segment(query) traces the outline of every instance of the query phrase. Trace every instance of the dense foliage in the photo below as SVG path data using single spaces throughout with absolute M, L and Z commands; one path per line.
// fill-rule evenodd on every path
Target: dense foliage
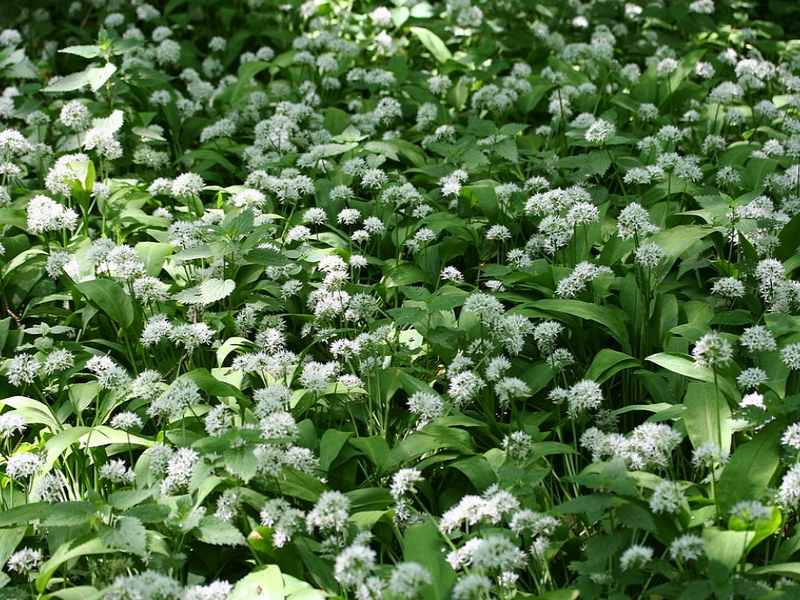
M 800 41 L 789 39 L 800 10 L 790 2 L 562 0 L 394 0 L 391 6 L 324 0 L 278 4 L 268 0 L 174 0 L 155 6 L 136 0 L 79 0 L 2 6 L 0 34 L 0 444 L 0 598 L 116 599 L 371 598 L 406 599 L 795 598 L 800 574 L 800 374 L 800 254 Z

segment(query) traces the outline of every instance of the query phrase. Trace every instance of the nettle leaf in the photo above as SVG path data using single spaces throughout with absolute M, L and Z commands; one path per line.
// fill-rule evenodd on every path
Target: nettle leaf
M 118 109 L 112 112 L 108 117 L 91 119 L 93 128 L 97 128 L 107 130 L 113 133 L 119 130 L 123 126 L 124 120 L 124 112 Z
M 257 248 L 252 250 L 245 255 L 246 260 L 254 264 L 269 266 L 282 266 L 288 264 L 289 260 L 285 255 L 278 251 L 268 248 Z
M 470 117 L 466 131 L 467 133 L 475 135 L 479 137 L 487 137 L 493 134 L 496 130 L 496 126 L 494 122 L 476 117 Z
M 208 516 L 203 518 L 197 532 L 197 538 L 206 543 L 214 545 L 246 545 L 246 540 L 243 534 L 233 525 L 213 516 Z
M 89 85 L 91 80 L 89 71 L 84 71 L 75 73 L 62 77 L 50 82 L 48 86 L 42 89 L 42 92 L 49 93 L 60 93 L 70 91 L 78 90 Z
M 86 45 L 78 45 L 74 46 L 71 46 L 57 50 L 62 53 L 70 54 L 89 59 L 103 56 L 103 51 L 96 46 Z
M 186 289 L 174 295 L 175 300 L 182 304 L 186 304 L 207 305 L 225 298 L 229 296 L 234 290 L 236 286 L 235 281 L 228 279 L 224 280 L 213 278 L 207 280 L 196 286 Z
M 115 548 L 138 555 L 144 555 L 147 549 L 146 544 L 147 531 L 142 523 L 139 519 L 129 516 L 121 516 L 113 527 L 107 526 L 102 527 L 99 534 L 100 538 L 107 546 Z
M 510 162 L 515 163 L 518 161 L 518 152 L 516 142 L 512 139 L 505 139 L 492 148 L 500 157 L 504 158 Z
M 170 516 L 170 507 L 164 504 L 151 503 L 147 504 L 141 504 L 126 511 L 126 516 L 134 517 L 143 523 L 162 523 Z
M 117 70 L 117 66 L 112 63 L 108 63 L 102 67 L 90 69 L 88 73 L 89 83 L 91 89 L 94 93 L 99 89 L 104 86 Z

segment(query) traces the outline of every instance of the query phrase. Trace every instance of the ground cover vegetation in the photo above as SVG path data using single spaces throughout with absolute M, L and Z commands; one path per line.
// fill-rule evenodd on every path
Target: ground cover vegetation
M 793 277 L 800 265 L 800 44 L 789 31 L 799 10 L 791 3 L 723 1 L 396 0 L 387 5 L 325 0 L 280 4 L 267 0 L 172 0 L 156 6 L 139 1 L 81 0 L 3 6 L 0 36 L 0 445 L 0 598 L 116 599 L 371 598 L 405 599 L 796 598 L 800 566 L 800 373 L 800 285 Z

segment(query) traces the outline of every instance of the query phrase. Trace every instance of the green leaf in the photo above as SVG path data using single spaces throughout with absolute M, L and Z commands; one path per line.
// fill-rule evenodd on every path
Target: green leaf
M 593 304 L 577 300 L 565 299 L 544 299 L 532 302 L 529 306 L 554 315 L 565 314 L 596 322 L 608 329 L 614 339 L 618 341 L 626 351 L 630 351 L 629 337 L 621 309 Z
M 673 373 L 694 379 L 710 383 L 714 383 L 714 374 L 712 370 L 704 367 L 696 367 L 694 360 L 687 355 L 678 353 L 662 353 L 651 354 L 644 360 L 652 362 L 664 368 Z
M 181 304 L 194 305 L 208 305 L 228 297 L 234 290 L 236 286 L 235 281 L 228 279 L 223 280 L 216 278 L 212 278 L 204 281 L 200 284 L 184 290 L 174 295 L 175 300 Z
M 403 557 L 406 562 L 415 562 L 426 568 L 431 575 L 432 585 L 422 588 L 420 597 L 436 600 L 443 600 L 447 598 L 456 576 L 455 572 L 447 562 L 441 550 L 441 539 L 438 531 L 431 523 L 413 525 L 404 531 L 402 542 Z
M 267 565 L 254 570 L 238 581 L 227 597 L 227 600 L 249 600 L 256 598 L 267 600 L 323 600 L 329 596 L 321 590 L 314 589 L 311 585 L 287 574 L 283 574 L 277 565 Z
M 325 110 L 324 125 L 325 129 L 335 136 L 340 135 L 347 127 L 350 121 L 349 115 L 343 110 L 334 107 L 330 107 Z
M 496 126 L 494 122 L 474 116 L 469 118 L 466 132 L 481 137 L 486 137 L 492 135 L 496 130 Z
M 140 556 L 144 555 L 147 549 L 146 542 L 147 531 L 142 523 L 139 519 L 129 516 L 121 516 L 113 527 L 105 526 L 100 530 L 99 537 L 107 546 L 117 548 L 125 552 L 129 552 Z
M 685 354 L 679 353 L 656 353 L 645 358 L 646 361 L 652 362 L 672 372 L 682 376 L 708 383 L 715 383 L 714 373 L 711 369 L 703 367 L 697 367 L 692 358 Z M 716 382 L 727 397 L 732 399 L 737 397 L 736 384 L 730 379 L 719 375 Z
M 536 596 L 537 600 L 576 600 L 580 594 L 579 590 L 566 588 L 568 589 L 563 589 L 548 591 Z
M 102 593 L 93 586 L 83 585 L 74 587 L 62 589 L 50 592 L 45 598 L 56 598 L 60 600 L 101 600 L 103 597 Z
M 140 504 L 145 501 L 153 497 L 153 490 L 149 489 L 138 489 L 134 490 L 122 490 L 111 493 L 108 497 L 108 504 L 119 510 L 126 510 Z
M 603 348 L 598 352 L 584 376 L 586 379 L 590 379 L 600 384 L 603 383 L 620 371 L 632 368 L 641 367 L 641 363 L 635 358 L 627 354 L 623 353 L 607 348 Z
M 96 279 L 76 284 L 76 288 L 90 301 L 98 306 L 112 320 L 126 328 L 132 325 L 134 318 L 134 309 L 130 298 L 124 291 L 120 285 L 108 279 Z
M 42 525 L 48 527 L 59 527 L 80 525 L 84 525 L 93 517 L 97 510 L 96 506 L 90 502 L 80 501 L 73 501 L 54 504 L 52 509 Z
M 158 277 L 164 264 L 166 257 L 172 254 L 173 248 L 170 244 L 157 242 L 138 242 L 135 247 L 137 253 L 144 264 L 148 275 Z
M 110 62 L 101 67 L 90 69 L 88 73 L 89 84 L 92 91 L 95 92 L 107 83 L 107 82 L 117 70 L 117 66 Z
M 61 53 L 71 54 L 89 59 L 103 56 L 103 51 L 96 46 L 86 45 L 77 45 L 75 46 L 71 46 L 57 50 Z
M 108 547 L 93 533 L 71 541 L 61 544 L 51 558 L 41 565 L 39 571 L 40 574 L 35 583 L 37 589 L 40 593 L 44 592 L 51 577 L 63 564 L 70 560 L 84 556 L 112 553 L 117 550 Z
M 380 436 L 365 437 L 353 438 L 349 440 L 349 444 L 364 454 L 374 466 L 377 466 L 384 460 L 390 449 L 384 437 Z
M 592 493 L 566 501 L 554 507 L 551 511 L 557 514 L 576 514 L 585 513 L 592 522 L 599 520 L 607 509 L 618 503 L 617 499 L 613 496 L 609 494 L 599 493 Z
M 333 429 L 327 429 L 320 439 L 320 448 L 319 457 L 320 467 L 327 474 L 331 466 L 349 439 L 353 436 L 353 432 L 344 432 Z
M 92 127 L 106 130 L 113 133 L 122 128 L 124 121 L 124 114 L 122 110 L 116 109 L 107 117 L 99 118 L 92 118 Z
M 159 141 L 166 142 L 167 140 L 163 136 L 160 131 L 152 128 L 146 127 L 141 127 L 137 126 L 131 128 L 131 131 L 141 139 L 146 142 L 153 141 Z
M 289 259 L 282 253 L 271 249 L 263 248 L 257 248 L 252 250 L 245 255 L 246 260 L 254 264 L 269 266 L 282 266 L 289 263 Z
M 465 459 L 453 462 L 449 467 L 459 471 L 466 476 L 478 492 L 482 492 L 497 481 L 497 476 L 488 461 L 484 456 L 471 456 Z
M 271 62 L 257 61 L 242 63 L 237 72 L 237 79 L 235 83 L 230 86 L 224 95 L 230 96 L 231 104 L 236 104 L 241 100 L 247 98 L 254 88 L 253 83 L 254 77 L 271 66 Z
M 746 548 L 748 546 L 755 534 L 753 531 L 731 531 L 723 530 L 717 527 L 706 527 L 703 531 L 703 537 L 706 543 L 706 554 L 709 559 L 718 561 L 730 569 L 732 569 L 739 563 Z
M 28 425 L 33 424 L 40 424 L 46 426 L 53 433 L 57 432 L 62 430 L 62 425 L 56 418 L 48 407 L 43 403 L 34 399 L 22 396 L 13 396 L 11 397 L 2 399 L 0 402 L 15 409 L 15 413 L 23 417 Z
M 259 461 L 254 452 L 254 445 L 247 445 L 241 447 L 229 449 L 223 452 L 223 457 L 225 468 L 233 474 L 237 476 L 246 484 L 256 476 L 259 466 Z
M 14 507 L 0 512 L 0 527 L 4 527 L 22 525 L 29 525 L 37 521 L 41 521 L 49 515 L 55 505 L 41 502 Z
M 210 395 L 218 397 L 233 397 L 242 401 L 246 400 L 245 395 L 237 388 L 229 383 L 220 380 L 216 378 L 205 368 L 197 368 L 185 374 L 184 377 L 188 378 L 195 382 L 200 389 Z
M 729 513 L 734 504 L 741 501 L 760 499 L 768 489 L 780 465 L 780 441 L 785 425 L 781 420 L 775 420 L 763 427 L 752 440 L 738 447 L 732 455 L 729 462 L 725 467 L 717 485 L 718 503 L 723 513 Z
M 401 27 L 408 19 L 410 15 L 410 11 L 406 6 L 394 7 L 396 8 L 391 9 L 392 19 L 393 24 L 395 28 Z
M 51 81 L 48 86 L 42 89 L 42 92 L 49 93 L 59 93 L 77 90 L 90 84 L 91 79 L 89 70 L 76 73 L 58 78 L 55 82 Z
M 776 507 L 772 507 L 769 519 L 759 519 L 751 524 L 747 523 L 740 518 L 732 516 L 729 520 L 728 525 L 729 530 L 740 531 L 752 530 L 756 533 L 748 545 L 748 551 L 752 550 L 756 545 L 776 532 L 782 523 L 782 514 L 780 508 Z
M 793 562 L 789 563 L 783 563 L 752 568 L 746 572 L 751 575 L 777 575 L 791 578 L 796 580 L 800 580 L 800 562 Z
M 406 462 L 414 460 L 425 454 L 445 448 L 455 450 L 462 454 L 473 454 L 474 448 L 472 436 L 464 430 L 436 425 L 428 425 L 421 430 L 413 433 L 393 448 L 385 457 L 381 465 L 380 472 L 385 474 Z
M 162 504 L 151 503 L 149 504 L 142 504 L 133 507 L 126 511 L 126 516 L 132 517 L 137 519 L 143 523 L 163 523 L 169 516 L 171 511 L 169 506 Z
M 452 58 L 452 54 L 442 40 L 434 33 L 427 28 L 417 27 L 409 27 L 410 32 L 417 37 L 420 41 L 431 53 L 438 62 L 444 63 Z
M 8 529 L 0 529 L 0 564 L 5 565 L 11 555 L 25 536 L 26 531 L 26 527 L 16 527 Z
M 213 516 L 208 516 L 203 518 L 197 532 L 197 538 L 206 543 L 214 545 L 246 545 L 246 540 L 242 533 L 233 525 Z
M 683 419 L 690 439 L 694 448 L 698 448 L 701 444 L 708 442 L 721 443 L 722 450 L 730 451 L 732 433 L 730 425 L 731 410 L 722 392 L 711 383 L 692 382 L 688 386 L 684 401 Z
M 248 535 L 247 540 L 249 546 L 257 552 L 266 555 L 269 559 L 262 562 L 278 566 L 283 572 L 303 576 L 303 564 L 302 560 L 294 550 L 291 544 L 286 544 L 280 547 L 274 545 L 275 532 L 273 528 L 262 526 L 256 526 L 252 532 Z

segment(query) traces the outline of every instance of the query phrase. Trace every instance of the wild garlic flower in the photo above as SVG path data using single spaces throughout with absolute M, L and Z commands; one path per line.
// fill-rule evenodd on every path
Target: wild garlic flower
M 588 284 L 602 274 L 613 274 L 613 271 L 608 267 L 595 265 L 587 261 L 583 261 L 575 266 L 571 274 L 560 281 L 557 285 L 554 294 L 563 298 L 573 298 L 585 289 Z
M 640 240 L 652 234 L 657 233 L 660 229 L 652 224 L 650 221 L 649 213 L 639 204 L 634 201 L 621 211 L 617 221 L 618 233 L 619 237 L 625 240 L 631 239 L 635 237 Z
M 312 533 L 317 530 L 324 534 L 337 533 L 342 533 L 346 531 L 351 503 L 349 499 L 340 492 L 331 490 L 323 492 L 314 507 L 306 516 L 306 525 L 308 533 Z
M 786 446 L 795 450 L 800 450 L 800 422 L 796 422 L 789 425 L 784 432 L 781 438 L 781 443 Z
M 21 416 L 11 412 L 0 415 L 0 438 L 6 439 L 17 433 L 23 433 L 27 428 L 25 419 Z
M 197 196 L 204 190 L 205 183 L 199 175 L 189 172 L 180 175 L 173 180 L 171 186 L 171 194 L 175 197 L 181 199 Z
M 502 445 L 507 457 L 515 461 L 522 461 L 529 457 L 533 450 L 534 441 L 531 435 L 523 431 L 514 431 L 504 437 Z
M 302 519 L 305 515 L 302 511 L 291 506 L 288 501 L 283 498 L 275 498 L 267 501 L 262 509 L 260 513 L 261 525 L 273 528 L 273 544 L 278 548 L 283 547 L 301 527 Z
M 623 571 L 636 568 L 640 568 L 644 566 L 652 560 L 655 551 L 650 547 L 642 545 L 635 544 L 625 550 L 620 557 L 620 567 Z
M 142 427 L 143 423 L 141 418 L 135 413 L 128 411 L 123 411 L 113 417 L 110 422 L 110 427 L 117 429 L 128 430 Z
M 696 468 L 704 467 L 712 470 L 716 465 L 725 465 L 729 459 L 729 453 L 719 447 L 717 443 L 713 441 L 706 441 L 694 449 L 692 456 L 692 465 Z
M 33 476 L 43 468 L 45 463 L 45 455 L 28 452 L 22 452 L 9 457 L 6 461 L 5 468 L 6 474 L 10 479 L 18 480 Z
M 421 472 L 413 468 L 406 468 L 398 471 L 392 478 L 390 488 L 390 493 L 393 499 L 397 501 L 406 494 L 414 494 L 418 492 L 414 484 L 425 480 Z
M 794 370 L 800 369 L 800 343 L 796 343 L 794 344 L 789 344 L 780 349 L 780 356 L 782 361 L 789 369 Z
M 682 490 L 682 486 L 676 482 L 668 481 L 663 481 L 656 486 L 649 501 L 651 510 L 656 514 L 664 512 L 669 513 L 677 513 L 686 502 L 686 498 Z
M 692 351 L 692 355 L 696 366 L 703 368 L 713 368 L 717 366 L 725 364 L 731 361 L 733 357 L 733 347 L 731 343 L 718 332 L 713 332 L 700 337 Z
M 471 573 L 464 576 L 457 581 L 453 587 L 451 594 L 452 600 L 471 600 L 479 598 L 488 598 L 493 588 L 492 580 L 487 576 L 476 573 Z
M 8 360 L 6 367 L 6 376 L 11 385 L 19 387 L 22 383 L 29 384 L 33 383 L 36 379 L 41 368 L 42 364 L 34 355 L 22 353 L 24 354 L 19 354 Z
M 722 277 L 715 282 L 711 291 L 713 293 L 730 299 L 742 297 L 745 295 L 746 291 L 744 284 L 739 280 L 733 277 Z
M 179 448 L 174 453 L 166 466 L 166 478 L 161 482 L 160 491 L 162 496 L 167 496 L 173 492 L 189 484 L 196 465 L 200 457 L 199 453 L 192 449 L 188 448 Z
M 686 562 L 700 558 L 704 556 L 706 551 L 706 544 L 702 537 L 692 534 L 685 534 L 674 539 L 669 547 L 669 554 L 672 559 L 681 562 Z
M 444 415 L 446 408 L 444 403 L 440 397 L 429 393 L 419 391 L 412 394 L 408 400 L 408 407 L 410 411 L 419 415 L 420 420 L 418 426 L 419 429 L 426 424 Z
M 741 389 L 746 390 L 756 389 L 768 381 L 768 375 L 764 370 L 758 367 L 753 367 L 742 370 L 737 378 L 737 383 Z
M 664 249 L 657 243 L 652 241 L 645 241 L 634 251 L 634 262 L 642 267 L 651 268 L 651 269 L 657 267 L 662 261 L 664 259 L 665 253 Z
M 179 582 L 171 577 L 154 570 L 147 570 L 134 575 L 118 575 L 106 590 L 106 597 L 129 598 L 178 598 L 183 596 L 183 588 Z
M 602 144 L 612 136 L 613 136 L 616 131 L 615 125 L 603 119 L 598 119 L 588 128 L 584 135 L 586 141 Z
M 797 509 L 800 502 L 800 464 L 794 464 L 784 475 L 779 490 L 779 496 L 781 504 L 788 509 Z
M 464 283 L 464 277 L 462 273 L 456 268 L 452 266 L 447 266 L 443 268 L 440 276 L 443 281 L 451 281 L 457 283 Z
M 739 338 L 739 344 L 745 348 L 749 353 L 765 352 L 777 350 L 777 343 L 772 333 L 765 326 L 756 325 L 745 329 Z
M 772 508 L 761 503 L 762 502 L 745 500 L 736 503 L 730 510 L 730 515 L 751 525 L 760 520 L 765 521 L 772 519 Z
M 43 558 L 40 550 L 26 547 L 10 555 L 6 565 L 8 570 L 23 574 L 28 573 L 36 569 L 42 564 Z
M 432 577 L 428 569 L 416 562 L 402 562 L 395 565 L 392 571 L 387 587 L 387 592 L 393 597 L 399 599 L 405 599 L 416 598 L 419 594 L 421 587 L 432 584 Z
M 64 229 L 73 230 L 77 225 L 78 215 L 73 209 L 65 207 L 46 196 L 41 195 L 37 195 L 28 202 L 27 209 L 27 226 L 29 233 L 36 234 Z
M 136 477 L 135 471 L 127 466 L 124 460 L 119 459 L 115 459 L 109 461 L 101 466 L 98 471 L 100 477 L 107 480 L 112 483 L 121 484 L 132 484 Z
M 453 399 L 455 406 L 461 406 L 474 398 L 482 390 L 485 385 L 485 381 L 476 374 L 470 371 L 464 371 L 456 374 L 450 378 L 450 384 L 448 390 L 448 395 Z

